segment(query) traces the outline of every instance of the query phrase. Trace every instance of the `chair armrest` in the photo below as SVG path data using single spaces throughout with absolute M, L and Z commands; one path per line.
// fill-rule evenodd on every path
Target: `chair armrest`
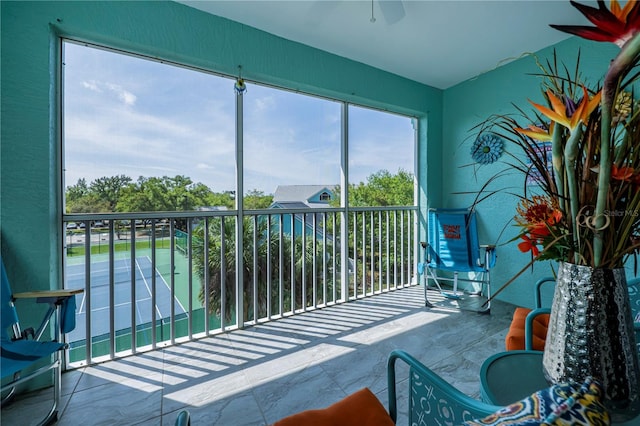
M 84 289 L 64 289 L 60 290 L 51 290 L 27 292 L 17 293 L 13 295 L 13 299 L 36 299 L 36 303 L 47 303 L 49 307 L 38 329 L 34 334 L 34 339 L 39 340 L 46 329 L 52 316 L 57 312 L 56 319 L 56 340 L 58 340 L 60 334 L 68 333 L 74 329 L 76 324 L 75 312 L 76 310 L 76 304 L 75 295 L 83 293 Z
M 542 306 L 542 286 L 547 283 L 552 283 L 555 287 L 556 279 L 553 277 L 543 277 L 535 283 L 535 304 L 536 308 L 541 308 Z
M 551 310 L 550 308 L 540 308 L 532 310 L 526 317 L 525 320 L 525 350 L 533 350 L 533 322 L 535 321 L 536 317 L 542 314 L 550 314 Z
M 53 300 L 62 299 L 70 297 L 84 292 L 84 289 L 64 289 L 60 290 L 50 290 L 36 291 L 17 293 L 13 294 L 13 299 L 19 299 L 36 298 L 39 303 L 45 302 L 49 302 Z

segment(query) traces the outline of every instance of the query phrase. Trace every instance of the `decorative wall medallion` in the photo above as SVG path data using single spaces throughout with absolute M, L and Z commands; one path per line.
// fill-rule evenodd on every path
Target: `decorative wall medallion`
M 495 162 L 502 155 L 504 143 L 500 137 L 492 134 L 481 134 L 475 141 L 471 149 L 471 156 L 474 161 L 481 164 L 490 164 Z

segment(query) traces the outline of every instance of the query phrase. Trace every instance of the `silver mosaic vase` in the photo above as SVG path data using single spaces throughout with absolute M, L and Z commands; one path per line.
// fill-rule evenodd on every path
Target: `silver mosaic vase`
M 588 375 L 595 378 L 603 385 L 605 404 L 610 411 L 614 422 L 623 422 L 640 415 L 640 368 L 625 272 L 623 268 L 615 269 L 593 268 L 560 262 L 543 359 L 543 369 L 548 382 L 555 383 L 573 381 L 581 383 Z

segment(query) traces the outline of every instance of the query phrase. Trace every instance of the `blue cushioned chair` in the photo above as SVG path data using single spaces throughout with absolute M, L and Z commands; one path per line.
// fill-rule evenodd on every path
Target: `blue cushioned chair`
M 474 209 L 429 209 L 428 216 L 428 241 L 421 243 L 424 249 L 425 261 L 418 264 L 418 273 L 426 275 L 425 290 L 425 302 L 426 306 L 432 306 L 427 297 L 427 288 L 429 280 L 433 281 L 444 297 L 451 299 L 462 299 L 463 293 L 458 292 L 458 281 L 480 284 L 480 288 L 473 296 L 486 296 L 486 303 L 476 305 L 476 310 L 486 313 L 490 311 L 491 284 L 490 277 L 490 269 L 496 265 L 496 251 L 494 245 L 479 245 L 476 216 Z M 443 291 L 441 281 L 448 281 L 453 283 L 453 291 Z M 458 278 L 461 272 L 466 273 L 469 278 Z M 461 303 L 459 307 L 466 305 Z
M 64 333 L 71 331 L 75 326 L 75 295 L 83 290 L 65 290 L 43 291 L 13 294 L 11 290 L 4 265 L 0 257 L 1 273 L 1 288 L 0 307 L 1 323 L 0 340 L 1 354 L 0 365 L 2 376 L 1 392 L 3 396 L 2 401 L 3 406 L 9 402 L 14 395 L 16 386 L 29 380 L 48 372 L 53 372 L 53 387 L 54 399 L 51 409 L 40 425 L 49 424 L 56 421 L 61 388 L 61 352 L 67 347 L 62 338 Z M 18 299 L 34 299 L 38 303 L 45 303 L 49 305 L 48 309 L 37 331 L 32 328 L 21 329 L 14 303 Z M 49 324 L 52 318 L 55 327 L 54 339 L 47 341 L 43 339 L 49 336 Z

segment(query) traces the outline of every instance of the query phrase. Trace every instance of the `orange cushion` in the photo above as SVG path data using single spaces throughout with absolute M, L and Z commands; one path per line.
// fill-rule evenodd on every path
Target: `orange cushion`
M 395 426 L 386 410 L 374 394 L 366 387 L 355 393 L 350 395 L 330 406 L 324 409 L 309 410 L 289 416 L 273 424 L 273 426 Z
M 514 311 L 513 319 L 505 340 L 505 346 L 507 351 L 525 349 L 525 321 L 526 317 L 531 311 L 530 309 L 519 307 Z M 549 319 L 549 314 L 540 314 L 535 317 L 533 323 L 533 349 L 541 351 L 544 350 Z

